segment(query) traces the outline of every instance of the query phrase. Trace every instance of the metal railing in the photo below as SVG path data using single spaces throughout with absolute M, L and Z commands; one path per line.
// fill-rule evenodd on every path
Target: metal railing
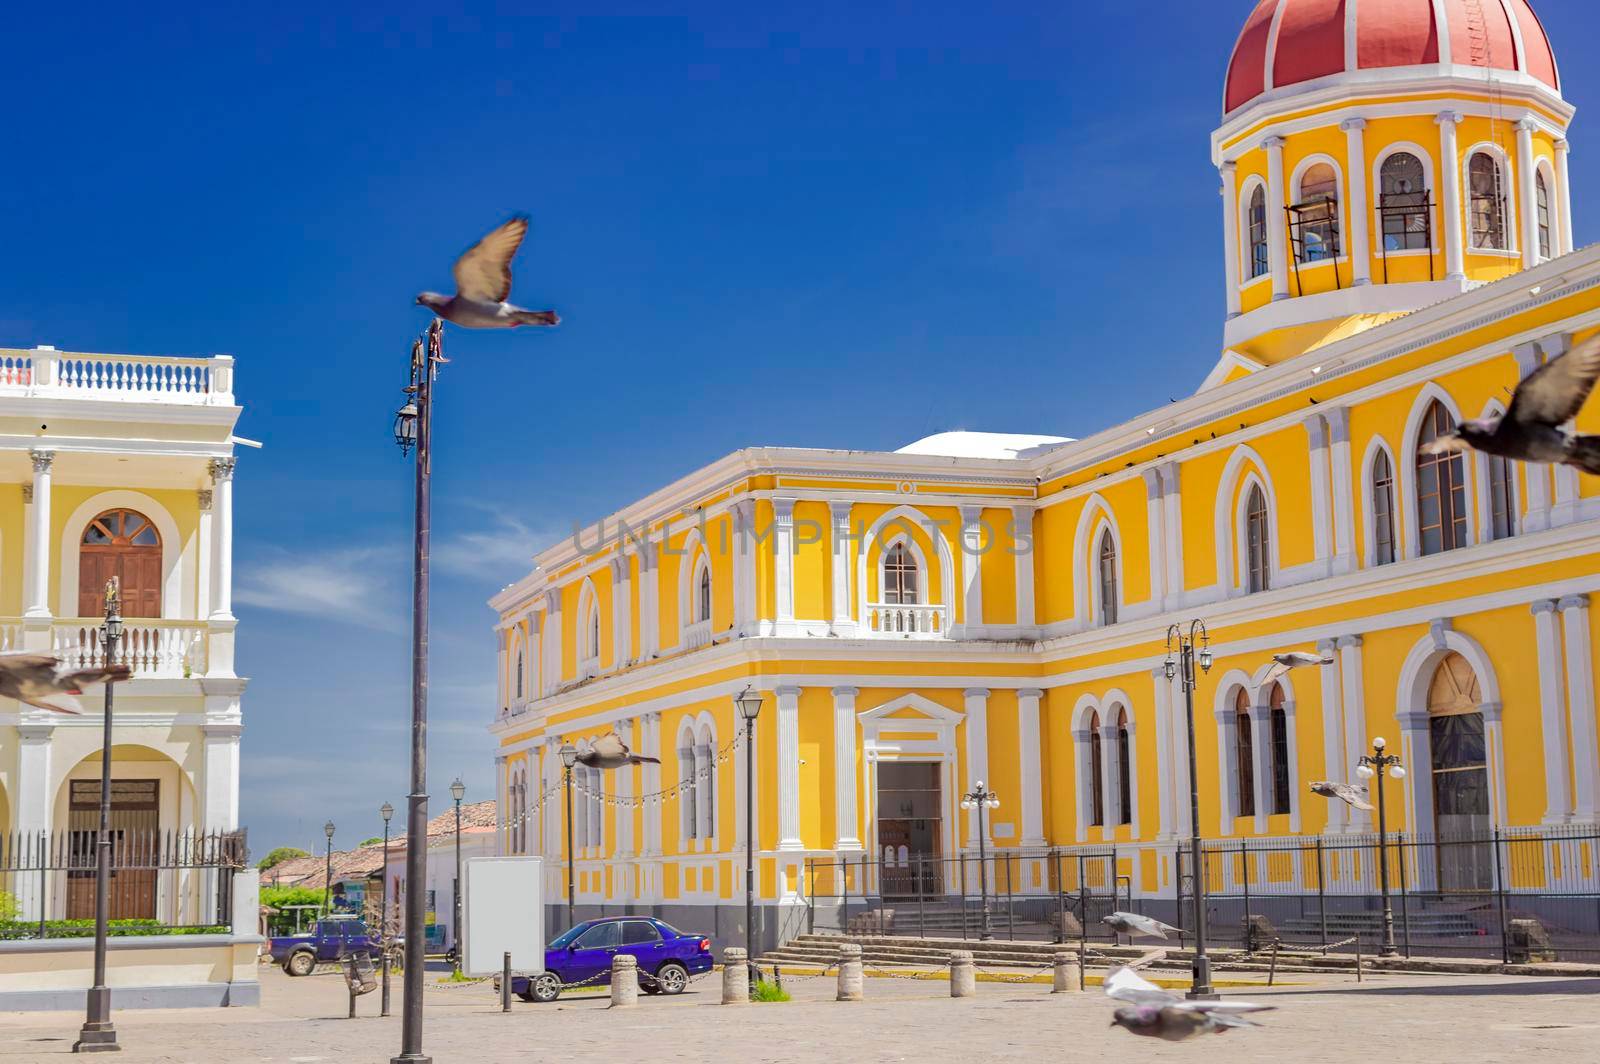
M 101 400 L 193 405 L 232 404 L 233 359 L 229 356 L 195 358 L 66 352 L 42 347 L 30 349 L 0 349 L 0 395 L 79 397 Z

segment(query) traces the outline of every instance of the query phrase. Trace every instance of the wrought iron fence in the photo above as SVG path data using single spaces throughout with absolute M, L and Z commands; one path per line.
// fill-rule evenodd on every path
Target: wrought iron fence
M 247 852 L 245 831 L 206 833 L 111 829 L 109 907 L 113 934 L 168 933 L 223 927 L 231 923 L 233 874 L 246 866 Z M 99 830 L 69 830 L 52 832 L 0 834 L 0 939 L 78 937 L 93 933 Z

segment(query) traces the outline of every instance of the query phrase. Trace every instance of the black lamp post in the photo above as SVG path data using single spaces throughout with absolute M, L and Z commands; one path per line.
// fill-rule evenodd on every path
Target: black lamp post
M 107 984 L 107 942 L 109 918 L 109 879 L 112 841 L 109 826 L 111 802 L 111 772 L 114 683 L 108 679 L 105 684 L 101 775 L 96 860 L 94 979 L 86 1000 L 86 1018 L 73 1049 L 77 1053 L 121 1051 L 110 1015 L 110 990 Z M 123 624 L 120 614 L 120 580 L 114 575 L 105 586 L 105 620 L 99 634 L 104 646 L 104 662 L 108 665 L 116 663 Z M 39 905 L 45 905 L 42 892 Z
M 981 912 L 980 940 L 985 941 L 994 939 L 988 895 L 985 811 L 996 808 L 1000 805 L 998 794 L 986 789 L 984 781 L 978 779 L 972 791 L 962 796 L 960 802 L 962 808 L 970 810 L 976 809 L 978 817 L 978 837 L 980 853 L 980 892 L 982 905 Z
M 747 964 L 753 977 L 755 973 L 754 926 L 754 908 L 755 876 L 753 854 L 756 841 L 756 825 L 753 818 L 754 771 L 754 726 L 762 705 L 762 695 L 748 686 L 733 699 L 737 709 L 744 722 L 745 730 L 746 793 L 745 814 L 746 881 L 746 941 Z
M 1197 660 L 1201 670 L 1208 673 L 1212 663 L 1208 635 L 1204 623 L 1197 619 L 1191 622 L 1186 633 L 1178 623 L 1169 627 L 1166 640 L 1167 654 L 1164 666 L 1166 678 L 1181 677 L 1185 700 L 1187 724 L 1191 828 L 1191 863 L 1195 948 L 1192 970 L 1192 986 L 1186 997 L 1192 1000 L 1213 1000 L 1218 997 L 1212 985 L 1210 964 L 1206 944 L 1206 911 L 1195 743 L 1194 694 L 1197 680 L 1195 668 Z
M 566 878 L 567 910 L 567 928 L 575 927 L 574 884 L 574 872 L 575 856 L 573 842 L 572 770 L 576 762 L 578 751 L 574 745 L 567 743 L 560 748 L 559 753 L 564 772 L 566 816 L 566 843 L 567 855 Z
M 335 824 L 330 820 L 325 823 L 324 828 L 326 839 L 325 883 L 324 900 L 324 915 L 331 914 L 331 846 L 335 831 Z
M 386 1018 L 390 1013 L 390 962 L 391 942 L 389 932 L 389 911 L 387 895 L 389 852 L 390 822 L 395 810 L 387 800 L 379 810 L 384 823 L 383 860 L 382 881 L 380 887 L 380 937 L 383 945 L 382 966 L 381 1015 Z
M 461 933 L 463 906 L 461 895 L 462 878 L 461 825 L 461 805 L 465 792 L 465 786 L 458 776 L 449 787 L 454 802 L 455 824 L 455 879 L 452 893 L 454 925 L 452 931 L 455 959 L 455 971 L 459 976 L 462 961 L 461 950 L 462 946 Z
M 1378 865 L 1383 905 L 1383 940 L 1380 955 L 1387 957 L 1398 956 L 1394 935 L 1394 922 L 1389 890 L 1389 878 L 1385 850 L 1387 838 L 1384 792 L 1384 771 L 1397 780 L 1404 779 L 1406 773 L 1399 756 L 1385 754 L 1386 739 L 1376 736 L 1373 740 L 1373 754 L 1361 756 L 1355 772 L 1362 779 L 1378 778 L 1376 800 L 1379 820 Z

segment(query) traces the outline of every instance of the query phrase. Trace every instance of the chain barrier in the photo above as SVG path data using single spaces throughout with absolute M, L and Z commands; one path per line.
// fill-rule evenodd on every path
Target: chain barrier
M 1275 947 L 1278 951 L 1288 953 L 1324 954 L 1329 950 L 1356 943 L 1357 939 L 1354 935 L 1346 939 L 1317 946 L 1298 946 L 1280 942 L 1275 942 Z

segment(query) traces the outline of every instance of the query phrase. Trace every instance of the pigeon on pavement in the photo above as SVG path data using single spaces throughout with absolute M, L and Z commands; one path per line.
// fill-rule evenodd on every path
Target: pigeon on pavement
M 1600 376 L 1600 337 L 1595 337 L 1537 369 L 1515 389 L 1509 409 L 1499 417 L 1467 420 L 1421 449 L 1428 455 L 1473 449 L 1510 459 L 1534 463 L 1570 465 L 1593 475 L 1600 475 L 1600 436 L 1572 434 L 1561 427 L 1580 412 Z
M 1248 1013 L 1272 1010 L 1273 1006 L 1234 1000 L 1212 1001 L 1189 1001 L 1151 984 L 1126 966 L 1110 970 L 1104 980 L 1104 990 L 1110 999 L 1129 1003 L 1114 1010 L 1112 1025 L 1123 1027 L 1134 1034 L 1171 1041 L 1182 1041 L 1203 1034 L 1221 1033 L 1233 1028 L 1259 1026 L 1244 1016 Z
M 1267 672 L 1262 682 L 1262 687 L 1268 687 L 1293 669 L 1315 665 L 1334 665 L 1334 658 L 1305 652 L 1288 652 L 1273 655 L 1273 663 Z
M 577 763 L 593 768 L 614 769 L 629 765 L 646 763 L 660 764 L 657 758 L 632 753 L 616 732 L 612 732 L 593 740 L 581 739 L 577 742 Z
M 1103 923 L 1118 933 L 1132 936 L 1136 935 L 1166 939 L 1169 933 L 1176 934 L 1185 934 L 1181 929 L 1144 915 L 1117 911 L 1102 918 Z
M 10 697 L 26 704 L 60 713 L 79 714 L 83 710 L 77 698 L 84 685 L 128 680 L 132 672 L 127 665 L 117 665 L 79 669 L 63 668 L 56 656 L 50 654 L 24 651 L 0 654 L 0 696 Z
M 506 302 L 512 283 L 510 264 L 528 228 L 528 218 L 518 214 L 492 231 L 459 257 L 452 268 L 458 292 L 453 297 L 425 290 L 416 297 L 416 302 L 431 309 L 437 316 L 466 328 L 513 328 L 524 325 L 553 326 L 559 324 L 559 316 L 553 311 L 531 311 Z
M 1370 811 L 1375 807 L 1366 800 L 1367 788 L 1363 785 L 1359 786 L 1332 781 L 1316 781 L 1309 784 L 1312 792 L 1331 799 L 1338 799 L 1359 810 Z

